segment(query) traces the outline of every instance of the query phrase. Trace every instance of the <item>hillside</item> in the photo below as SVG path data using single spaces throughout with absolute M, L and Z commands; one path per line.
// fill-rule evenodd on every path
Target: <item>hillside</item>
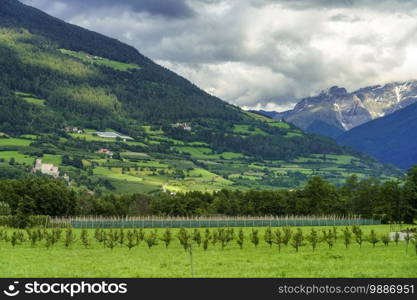
M 183 78 L 151 61 L 133 48 L 118 41 L 64 22 L 14 0 L 3 0 L 0 5 L 0 66 L 2 73 L 0 80 L 0 176 L 6 178 L 23 176 L 29 173 L 38 159 L 58 167 L 60 176 L 67 174 L 74 189 L 101 192 L 144 192 L 194 190 L 215 190 L 227 187 L 265 189 L 300 186 L 313 174 L 320 175 L 335 183 L 341 183 L 349 174 L 357 174 L 361 177 L 376 176 L 387 177 L 401 175 L 398 170 L 378 163 L 367 156 L 348 148 L 341 147 L 332 139 L 305 133 L 292 125 L 246 112 L 206 93 Z
M 353 129 L 342 135 L 337 139 L 341 144 L 350 146 L 358 150 L 362 151 L 371 155 L 383 162 L 390 163 L 404 169 L 408 169 L 412 166 L 417 164 L 417 103 L 416 103 L 383 118 L 372 121 Z
M 319 94 L 318 96 L 306 98 L 297 103 L 294 109 L 280 113 L 276 112 L 259 112 L 275 119 L 282 120 L 292 123 L 305 131 L 319 134 L 329 136 L 334 138 L 356 127 L 373 120 L 383 117 L 410 105 L 417 101 L 417 81 L 410 81 L 406 82 L 396 82 L 387 84 L 383 86 L 378 85 L 360 89 L 349 94 L 345 88 L 333 87 Z

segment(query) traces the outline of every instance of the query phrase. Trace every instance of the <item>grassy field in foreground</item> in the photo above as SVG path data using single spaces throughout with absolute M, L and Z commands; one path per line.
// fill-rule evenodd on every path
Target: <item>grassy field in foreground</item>
M 276 246 L 268 247 L 263 238 L 265 228 L 260 228 L 260 244 L 256 249 L 250 241 L 248 236 L 251 229 L 245 228 L 246 240 L 242 251 L 234 240 L 222 251 L 219 245 L 210 244 L 207 251 L 195 246 L 193 251 L 194 273 L 197 278 L 214 277 L 417 277 L 417 256 L 411 243 L 407 253 L 405 243 L 400 243 L 397 247 L 393 242 L 387 247 L 379 242 L 375 248 L 368 242 L 364 242 L 361 248 L 353 241 L 349 249 L 344 249 L 343 238 L 339 237 L 333 249 L 328 249 L 327 244 L 321 243 L 314 253 L 309 245 L 303 246 L 297 254 L 292 246 L 285 246 L 279 254 Z M 32 248 L 28 242 L 13 248 L 10 243 L 0 242 L 0 263 L 1 277 L 143 277 L 191 277 L 189 254 L 182 249 L 176 237 L 177 230 L 173 230 L 174 239 L 167 250 L 161 241 L 152 248 L 148 248 L 145 242 L 129 251 L 127 247 L 116 246 L 112 251 L 93 239 L 93 230 L 88 231 L 93 242 L 90 248 L 85 249 L 79 240 L 80 230 L 75 230 L 78 239 L 73 245 L 66 249 L 62 242 L 47 250 L 43 242 Z M 362 226 L 366 236 L 373 228 L 380 234 L 390 232 L 390 226 Z M 302 227 L 305 235 L 311 230 L 307 227 Z M 164 229 L 158 229 L 158 235 L 162 236 Z M 325 227 L 317 227 L 320 232 Z M 240 229 L 235 228 L 235 234 Z

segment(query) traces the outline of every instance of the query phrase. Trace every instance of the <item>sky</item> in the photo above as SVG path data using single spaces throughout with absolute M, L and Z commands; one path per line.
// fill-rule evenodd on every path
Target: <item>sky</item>
M 302 98 L 315 95 L 332 86 L 342 86 L 352 91 L 365 86 L 417 79 L 417 1 L 411 0 L 20 0 L 66 21 L 118 39 L 137 48 L 144 55 L 183 76 L 209 93 L 245 109 L 285 110 L 291 108 Z

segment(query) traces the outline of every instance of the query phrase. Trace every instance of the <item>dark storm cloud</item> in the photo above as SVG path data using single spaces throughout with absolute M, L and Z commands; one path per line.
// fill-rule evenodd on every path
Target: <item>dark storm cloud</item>
M 79 13 L 91 12 L 92 11 L 104 8 L 114 8 L 118 9 L 123 8 L 127 9 L 133 12 L 146 12 L 150 14 L 163 16 L 169 18 L 185 18 L 192 17 L 195 13 L 186 3 L 184 0 L 112 0 L 50 0 L 46 1 L 40 0 L 23 0 L 22 2 L 29 4 L 40 5 L 40 8 L 47 9 L 53 5 L 66 4 L 68 8 L 66 12 L 73 15 Z

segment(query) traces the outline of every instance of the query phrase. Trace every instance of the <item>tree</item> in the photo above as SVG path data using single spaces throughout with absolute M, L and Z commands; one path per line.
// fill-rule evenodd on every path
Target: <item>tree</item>
M 268 227 L 265 232 L 264 237 L 265 242 L 271 247 L 272 247 L 273 241 L 273 236 L 272 232 L 271 227 Z
M 302 231 L 300 228 L 298 228 L 296 233 L 295 233 L 291 242 L 291 246 L 298 252 L 300 246 L 301 247 L 303 245 L 303 241 L 304 239 Z
M 211 236 L 210 230 L 208 229 L 206 229 L 205 232 L 202 244 L 202 246 L 205 252 L 208 248 L 208 246 L 210 241 L 212 237 Z
M 32 198 L 28 196 L 24 196 L 19 200 L 18 205 L 18 207 L 16 211 L 16 220 L 17 224 L 16 224 L 18 228 L 25 228 L 29 226 L 30 226 L 30 217 L 33 213 L 35 209 L 35 204 Z
M 171 243 L 172 238 L 172 234 L 170 229 L 168 228 L 167 228 L 164 233 L 161 240 L 164 242 L 166 248 L 168 248 L 170 243 Z
M 88 248 L 90 245 L 90 241 L 89 237 L 88 232 L 86 229 L 82 229 L 80 237 L 80 239 L 85 248 Z
M 396 245 L 397 247 L 400 239 L 400 233 L 399 232 L 395 232 L 394 237 L 394 241 Z
M 283 243 L 286 247 L 287 246 L 291 239 L 292 235 L 292 231 L 290 227 L 284 227 L 283 230 L 284 234 L 283 239 Z
M 308 241 L 311 245 L 314 252 L 320 239 L 319 238 L 317 231 L 313 228 L 307 238 Z
M 128 248 L 130 250 L 136 246 L 138 245 L 138 241 L 134 232 L 130 230 L 128 230 L 126 236 L 126 245 Z
M 381 239 L 382 243 L 386 246 L 388 246 L 391 240 L 390 235 L 388 234 L 383 234 L 381 237 Z
M 258 246 L 259 242 L 258 230 L 254 229 L 253 228 L 250 236 L 251 237 L 251 241 L 254 245 L 256 247 Z
M 195 243 L 199 246 L 201 245 L 201 235 L 200 230 L 196 229 L 194 229 L 193 236 L 192 238 Z
M 237 237 L 236 242 L 239 246 L 240 249 L 243 249 L 244 242 L 245 238 L 244 233 L 242 229 L 240 229 L 238 234 Z
M 67 228 L 65 233 L 65 237 L 64 244 L 67 248 L 73 244 L 76 240 L 76 238 L 72 229 L 71 228 Z
M 372 229 L 368 238 L 368 240 L 373 246 L 374 248 L 376 244 L 380 241 L 375 231 L 375 230 Z
M 111 230 L 105 233 L 105 239 L 104 237 L 105 242 L 105 246 L 110 249 L 113 250 L 113 249 L 116 245 L 117 241 L 117 238 L 115 232 L 114 233 L 113 229 L 109 229 Z
M 346 249 L 348 248 L 351 243 L 352 238 L 352 234 L 349 228 L 347 226 L 343 231 L 344 244 Z
M 412 234 L 411 234 L 409 229 L 407 227 L 406 232 L 404 236 L 404 240 L 406 243 L 406 251 L 408 254 L 408 250 L 409 244 L 412 239 Z
M 273 241 L 278 247 L 279 254 L 281 251 L 281 247 L 284 242 L 284 238 L 281 229 L 277 228 L 274 233 L 273 236 Z
M 335 242 L 333 234 L 333 231 L 331 230 L 325 231 L 327 230 L 323 230 L 322 232 L 323 236 L 322 237 L 323 241 L 327 243 L 330 250 L 333 246 Z
M 334 213 L 334 208 L 339 205 L 339 199 L 337 191 L 335 187 L 326 181 L 321 178 L 317 176 L 313 176 L 302 191 L 302 196 L 299 209 L 304 214 L 316 215 L 320 215 Z
M 406 177 L 404 187 L 404 201 L 406 206 L 404 210 L 405 210 L 403 219 L 405 223 L 413 224 L 417 216 L 417 166 L 415 166 L 409 170 Z
M 156 231 L 151 231 L 146 235 L 145 236 L 145 241 L 148 246 L 149 249 L 153 248 L 152 247 L 157 245 L 157 239 L 158 239 L 157 235 L 157 231 L 155 230 Z
M 11 213 L 10 205 L 8 203 L 4 202 L 0 202 L 0 216 L 8 215 L 12 214 Z
M 191 238 L 188 232 L 188 231 L 183 228 L 181 228 L 177 236 L 180 243 L 186 252 L 188 248 L 189 248 L 191 244 L 190 242 L 190 238 Z
M 357 225 L 353 225 L 355 226 L 352 226 L 352 231 L 355 236 L 355 240 L 357 244 L 361 247 L 363 242 L 363 232 L 361 228 Z
M 417 235 L 415 234 L 414 234 L 411 240 L 412 244 L 413 243 L 415 249 L 416 255 L 417 253 Z

